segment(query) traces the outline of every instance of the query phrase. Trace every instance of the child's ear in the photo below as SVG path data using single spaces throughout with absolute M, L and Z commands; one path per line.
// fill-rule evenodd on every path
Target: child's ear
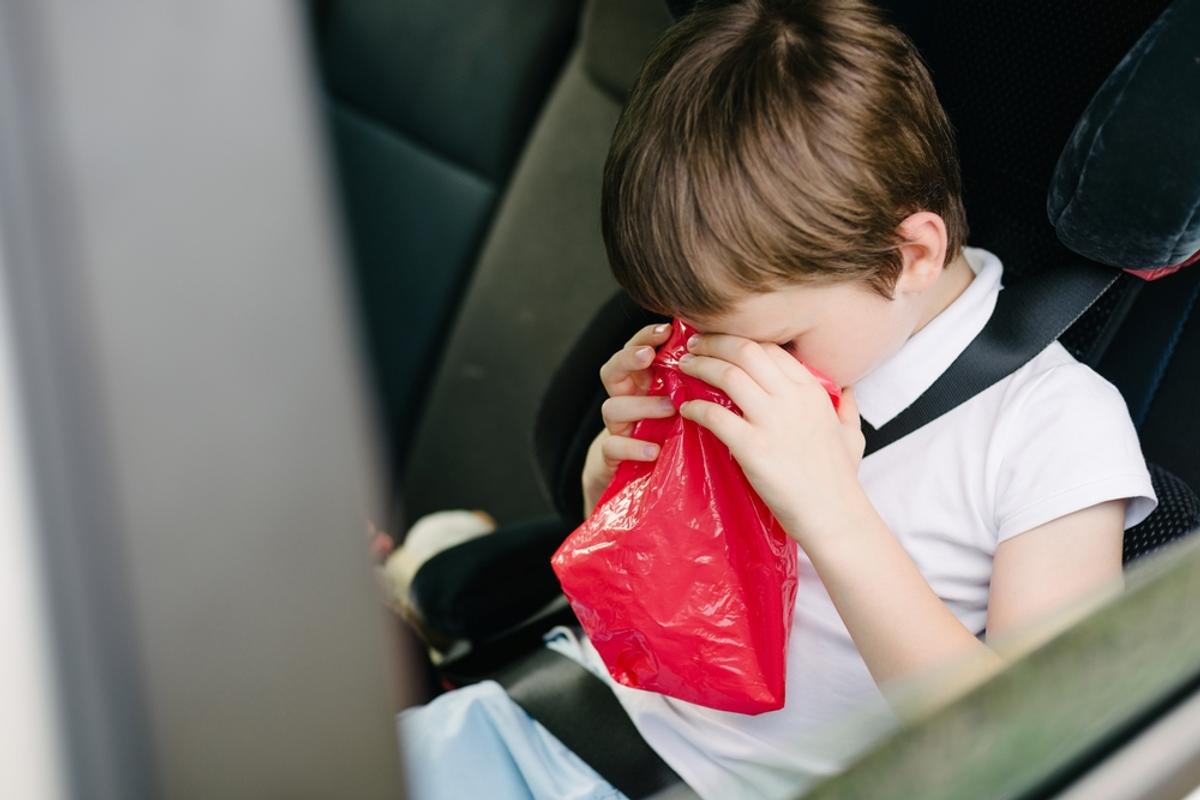
M 898 230 L 905 241 L 900 250 L 903 268 L 896 284 L 895 292 L 920 293 L 931 287 L 942 274 L 947 245 L 947 236 L 945 224 L 941 217 L 933 212 L 921 211 L 911 215 L 900 223 Z

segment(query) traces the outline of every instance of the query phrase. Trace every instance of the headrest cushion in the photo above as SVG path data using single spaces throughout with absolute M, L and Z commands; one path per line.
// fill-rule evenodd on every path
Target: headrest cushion
M 1158 277 L 1194 260 L 1200 248 L 1200 0 L 1176 0 L 1147 30 L 1093 97 L 1060 155 L 1048 195 L 1047 212 L 1062 244 L 1094 261 L 1120 267 L 1146 278 Z

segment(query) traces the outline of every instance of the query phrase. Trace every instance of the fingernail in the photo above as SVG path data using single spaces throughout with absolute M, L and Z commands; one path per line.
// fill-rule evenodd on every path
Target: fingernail
M 663 333 L 668 329 L 669 325 L 667 324 L 658 324 L 654 329 L 654 333 L 659 334 Z
M 640 361 L 649 361 L 654 353 L 653 349 L 648 347 L 642 347 L 636 353 L 637 359 Z
M 688 349 L 692 349 L 697 343 L 700 335 L 692 335 L 687 341 L 686 345 Z
M 679 361 L 681 364 L 689 362 L 694 359 L 693 355 L 689 353 L 685 353 L 680 357 Z
M 653 458 L 657 455 L 658 449 L 657 445 L 650 444 L 646 444 L 643 449 L 645 456 L 648 458 Z
M 662 403 L 661 401 L 660 406 L 664 412 L 674 412 L 674 406 L 672 402 L 667 398 L 663 398 Z

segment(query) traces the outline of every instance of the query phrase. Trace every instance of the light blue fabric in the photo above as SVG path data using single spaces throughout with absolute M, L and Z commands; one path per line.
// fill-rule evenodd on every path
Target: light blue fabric
M 629 800 L 508 697 L 501 684 L 488 680 L 446 692 L 425 705 L 404 709 L 396 719 L 409 800 L 459 800 L 463 798 L 486 798 L 496 800 Z M 546 634 L 546 645 L 578 660 L 578 644 L 568 629 L 557 627 Z

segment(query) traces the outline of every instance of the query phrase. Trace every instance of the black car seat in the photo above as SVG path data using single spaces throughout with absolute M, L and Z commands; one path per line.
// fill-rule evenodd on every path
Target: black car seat
M 553 511 L 540 488 L 530 453 L 535 408 L 554 370 L 615 285 L 607 266 L 598 223 L 601 171 L 614 125 L 646 51 L 671 20 L 662 0 L 588 0 L 583 9 L 578 39 L 529 137 L 484 244 L 429 393 L 429 400 L 410 451 L 403 489 L 404 510 L 409 521 L 441 508 L 481 508 L 504 523 L 513 523 Z
M 312 0 L 309 18 L 314 51 L 323 88 L 330 143 L 364 325 L 362 333 L 371 365 L 392 488 L 398 487 L 446 340 L 519 154 L 576 37 L 580 0 L 405 0 Z
M 887 4 L 927 58 L 943 102 L 959 132 L 971 241 L 999 253 L 1006 265 L 1006 286 L 1017 285 L 1045 272 L 1084 262 L 1123 269 L 1060 337 L 1071 352 L 1113 381 L 1124 394 L 1141 437 L 1161 504 L 1153 515 L 1126 535 L 1126 564 L 1193 530 L 1200 521 L 1200 504 L 1190 486 L 1200 485 L 1200 465 L 1194 457 L 1200 433 L 1185 407 L 1197 386 L 1200 325 L 1192 315 L 1200 288 L 1200 269 L 1163 270 L 1195 262 L 1200 245 L 1200 158 L 1200 114 L 1192 62 L 1200 21 L 1200 0 L 1177 0 L 1164 15 L 1165 2 L 1042 5 L 1034 2 L 989 6 L 948 2 Z M 545 559 L 583 516 L 577 486 L 584 444 L 599 430 L 597 368 L 647 316 L 617 294 L 579 338 L 548 391 L 541 412 L 537 450 L 545 486 L 558 512 L 442 553 L 420 571 L 412 588 L 422 611 L 476 645 L 441 665 L 451 684 L 494 675 L 513 654 L 499 643 L 526 649 L 534 640 L 518 634 L 549 627 L 545 613 L 530 625 L 502 617 L 494 602 L 513 581 L 473 554 L 501 552 L 510 532 L 513 549 L 549 574 Z M 459 613 L 464 597 L 492 597 L 488 611 L 470 619 Z M 1140 149 L 1130 135 L 1153 134 L 1157 150 Z M 547 598 L 530 596 L 522 601 L 531 608 Z

